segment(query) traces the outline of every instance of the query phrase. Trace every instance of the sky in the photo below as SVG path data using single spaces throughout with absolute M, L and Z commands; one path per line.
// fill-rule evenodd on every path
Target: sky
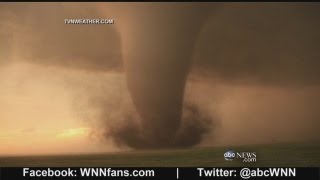
M 258 3 L 210 3 L 206 4 L 178 3 L 170 4 L 116 3 L 88 3 L 84 4 L 70 3 L 16 3 L 8 4 L 0 3 L 0 155 L 60 154 L 73 153 L 88 153 L 118 151 L 134 149 L 148 149 L 202 146 L 228 146 L 232 145 L 306 141 L 317 140 L 320 115 L 318 109 L 320 100 L 319 61 L 320 55 L 318 49 L 320 42 L 319 3 L 286 4 Z M 110 25 L 64 25 L 64 18 L 84 18 L 114 18 L 115 24 Z
M 1 144 L 0 149 L 1 154 L 49 154 L 74 153 L 97 152 L 105 151 L 104 145 L 98 141 L 91 141 L 95 138 L 90 132 L 91 125 L 84 119 L 79 120 L 80 115 L 79 111 L 76 107 L 77 103 L 73 96 L 73 90 L 66 85 L 67 78 L 81 78 L 81 73 L 74 74 L 61 71 L 54 69 L 48 69 L 28 64 L 19 63 L 9 65 L 1 69 L 1 89 L 0 98 L 1 116 L 0 140 Z M 114 148 L 106 146 L 110 152 Z M 81 91 L 85 91 L 84 87 Z

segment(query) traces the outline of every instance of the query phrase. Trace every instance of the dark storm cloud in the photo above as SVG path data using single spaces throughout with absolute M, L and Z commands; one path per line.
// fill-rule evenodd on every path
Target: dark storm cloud
M 112 25 L 68 25 L 64 23 L 64 19 L 79 18 L 105 19 L 110 17 L 103 17 L 97 13 L 93 6 L 89 4 L 38 3 L 37 3 L 18 3 L 14 4 L 0 4 L 3 10 L 1 18 L 4 23 L 1 29 L 15 38 L 16 42 L 11 42 L 13 48 L 20 53 L 22 58 L 31 62 L 51 66 L 55 66 L 79 69 L 91 71 L 105 71 L 109 70 L 116 71 L 122 70 L 121 47 L 120 37 L 118 33 Z M 2 32 L 2 36 L 6 41 L 10 40 Z
M 318 50 L 320 46 L 320 3 L 314 3 L 231 3 L 226 5 L 218 12 L 207 21 L 199 38 L 195 50 L 194 65 L 196 72 L 208 77 L 214 77 L 233 82 L 238 81 L 245 83 L 256 83 L 276 85 L 303 85 L 320 84 L 320 71 L 318 70 L 320 65 L 320 51 Z
M 10 41 L 12 38 L 9 33 L 3 32 L 1 28 L 0 30 L 0 39 L 1 37 L 0 46 L 0 65 L 2 65 L 2 63 L 5 63 L 9 61 L 8 59 L 9 59 L 11 53 L 10 52 L 11 50 L 10 45 Z

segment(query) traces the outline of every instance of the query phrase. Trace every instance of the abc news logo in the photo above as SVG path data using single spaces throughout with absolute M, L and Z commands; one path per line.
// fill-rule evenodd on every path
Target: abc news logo
M 230 161 L 234 160 L 235 159 L 242 159 L 242 162 L 256 162 L 257 157 L 256 152 L 237 152 L 233 150 L 227 150 L 224 154 L 224 156 L 225 160 Z

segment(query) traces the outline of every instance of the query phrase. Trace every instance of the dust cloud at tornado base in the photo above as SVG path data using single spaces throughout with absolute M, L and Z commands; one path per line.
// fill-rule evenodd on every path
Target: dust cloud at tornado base
M 12 59 L 12 63 L 26 62 L 40 65 L 39 69 L 52 67 L 87 74 L 90 78 L 68 80 L 63 86 L 74 92 L 74 97 L 77 101 L 75 108 L 79 113 L 79 119 L 96 121 L 98 125 L 94 126 L 101 138 L 112 139 L 118 145 L 141 149 L 175 147 L 188 147 L 203 143 L 213 144 L 254 143 L 304 139 L 319 135 L 313 128 L 319 125 L 319 114 L 316 109 L 319 98 L 319 72 L 317 71 L 319 54 L 316 49 L 319 45 L 320 39 L 318 34 L 320 26 L 317 20 L 319 16 L 318 5 L 306 4 L 300 5 L 228 4 L 209 4 L 205 11 L 199 6 L 182 5 L 178 4 L 171 6 L 155 4 L 151 5 L 138 5 L 104 4 L 105 12 L 113 7 L 127 10 L 116 19 L 120 22 L 139 19 L 131 31 L 113 26 L 80 26 L 64 25 L 63 18 L 92 17 L 105 17 L 95 5 L 85 7 L 81 5 L 58 3 L 54 5 L 24 5 L 10 5 L 3 12 L 6 16 L 7 28 L 11 28 L 13 33 L 8 36 L 6 31 L 0 30 L 1 35 L 4 40 L 0 46 L 8 49 L 3 54 L 4 58 Z M 38 22 L 48 22 L 49 18 L 51 23 L 39 26 Z M 101 84 L 106 77 L 114 80 Z M 288 103 L 273 103 L 280 99 Z M 25 14 L 24 18 L 16 18 L 20 14 Z M 24 58 L 10 58 L 18 55 Z M 43 6 L 42 11 L 36 6 Z M 230 136 L 235 133 L 237 138 Z M 60 12 L 58 17 L 55 12 Z

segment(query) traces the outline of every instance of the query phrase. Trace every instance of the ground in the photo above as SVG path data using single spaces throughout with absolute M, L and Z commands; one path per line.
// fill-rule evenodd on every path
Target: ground
M 320 143 L 287 143 L 285 144 L 251 145 L 238 146 L 232 147 L 208 147 L 184 149 L 150 151 L 132 151 L 115 153 L 95 154 L 69 155 L 39 156 L 27 156 L 5 157 L 0 157 L 0 167 L 13 167 L 11 166 L 30 167 L 42 166 L 57 167 L 61 166 L 68 167 L 117 167 L 115 166 L 128 167 L 132 166 L 139 167 L 181 167 L 185 166 L 194 167 L 215 167 L 238 166 L 257 166 L 261 167 L 265 166 L 288 167 L 320 167 Z M 230 148 L 236 151 L 253 151 L 257 152 L 257 162 L 253 163 L 244 163 L 237 159 L 230 161 L 226 161 L 223 156 L 224 152 Z

